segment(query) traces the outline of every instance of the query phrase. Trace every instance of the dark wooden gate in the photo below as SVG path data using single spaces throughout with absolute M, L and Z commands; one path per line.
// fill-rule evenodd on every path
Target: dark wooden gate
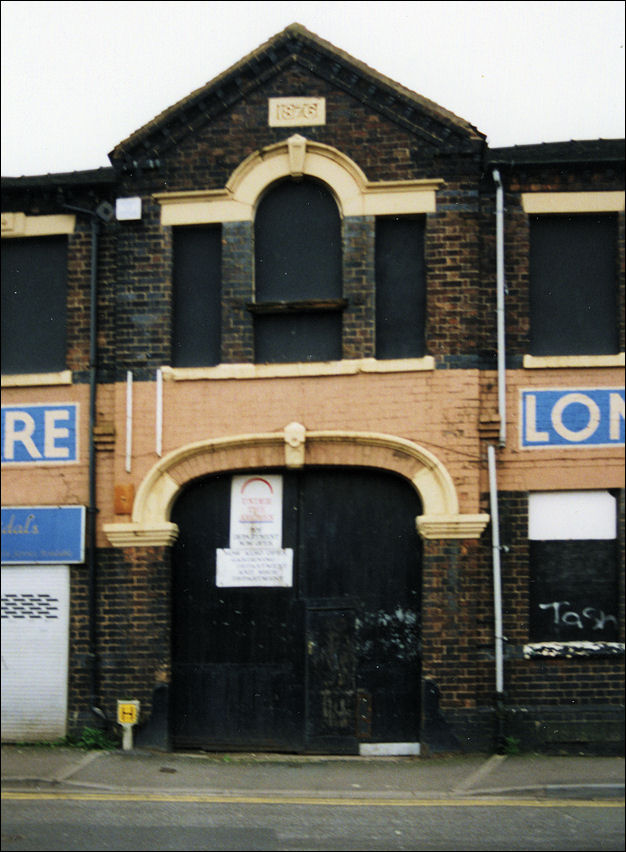
M 357 753 L 360 742 L 414 742 L 419 741 L 421 548 L 414 521 L 421 507 L 414 489 L 400 477 L 374 470 L 324 468 L 277 472 L 283 475 L 283 546 L 295 550 L 292 588 L 218 588 L 215 581 L 216 549 L 229 547 L 230 475 L 220 475 L 195 482 L 178 498 L 171 516 L 181 530 L 173 551 L 173 666 L 171 716 L 173 746 L 213 749 L 246 749 L 328 753 Z
M 354 753 L 359 749 L 356 734 L 356 692 L 357 658 L 355 619 L 355 609 L 345 601 L 306 601 L 306 649 L 307 659 L 306 682 L 306 742 L 308 751 L 327 753 Z

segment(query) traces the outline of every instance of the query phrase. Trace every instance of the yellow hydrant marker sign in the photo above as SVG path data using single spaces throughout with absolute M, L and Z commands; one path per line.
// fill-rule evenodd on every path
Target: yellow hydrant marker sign
M 126 726 L 132 726 L 137 724 L 139 712 L 139 701 L 118 701 L 117 710 L 117 720 L 119 725 Z
M 133 726 L 137 724 L 139 715 L 140 702 L 136 700 L 118 700 L 117 705 L 117 722 L 123 729 L 123 750 L 132 750 L 133 746 Z

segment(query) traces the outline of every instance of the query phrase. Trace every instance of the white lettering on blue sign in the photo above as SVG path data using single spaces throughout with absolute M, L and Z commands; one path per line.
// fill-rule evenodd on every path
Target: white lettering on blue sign
M 521 390 L 521 446 L 525 448 L 560 447 L 598 447 L 619 446 L 624 444 L 625 393 L 623 388 L 567 389 Z
M 84 506 L 28 506 L 24 507 L 1 507 L 1 546 L 3 564 L 56 564 L 83 563 L 84 557 L 85 524 L 86 511 Z
M 24 406 L 2 406 L 1 419 L 1 459 L 3 464 L 46 463 L 64 464 L 78 461 L 78 404 L 39 404 Z

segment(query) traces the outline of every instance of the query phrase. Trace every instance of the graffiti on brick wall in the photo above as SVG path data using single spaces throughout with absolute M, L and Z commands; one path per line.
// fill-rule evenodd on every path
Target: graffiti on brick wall
M 619 627 L 615 601 L 619 600 L 616 540 L 603 540 L 529 541 L 530 568 L 529 585 L 529 637 L 531 641 L 616 641 L 619 637 Z
M 617 627 L 617 617 L 593 606 L 586 606 L 579 612 L 571 608 L 570 602 L 565 600 L 560 600 L 547 603 L 538 603 L 539 610 L 548 611 L 553 619 L 553 623 L 556 627 L 561 624 L 576 627 L 582 631 L 588 626 L 593 630 L 604 630 L 608 623 L 612 623 Z

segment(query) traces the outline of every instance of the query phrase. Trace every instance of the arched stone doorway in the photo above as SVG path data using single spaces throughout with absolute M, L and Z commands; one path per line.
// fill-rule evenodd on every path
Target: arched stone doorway
M 233 473 L 270 471 L 285 478 L 286 488 L 318 495 L 304 500 L 309 506 L 324 505 L 312 477 L 321 471 L 327 493 L 344 495 L 337 508 L 350 505 L 350 494 L 380 495 L 357 509 L 360 516 L 371 515 L 381 506 L 390 518 L 402 517 L 402 536 L 413 537 L 407 562 L 417 571 L 412 577 L 404 568 L 398 574 L 401 578 L 388 600 L 370 579 L 367 589 L 358 585 L 353 561 L 342 580 L 329 559 L 316 563 L 331 566 L 327 589 L 308 589 L 305 595 L 272 588 L 269 596 L 290 598 L 287 609 L 269 608 L 287 627 L 288 646 L 297 656 L 286 661 L 291 673 L 276 681 L 279 697 L 286 688 L 290 701 L 278 699 L 273 703 L 292 707 L 288 721 L 272 721 L 264 728 L 267 706 L 252 706 L 258 720 L 239 742 L 241 748 L 269 748 L 277 730 L 286 735 L 275 749 L 353 753 L 379 738 L 419 739 L 419 660 L 413 656 L 410 673 L 400 668 L 390 682 L 374 683 L 364 671 L 367 666 L 357 654 L 347 655 L 353 662 L 348 666 L 349 696 L 329 697 L 329 647 L 364 647 L 363 623 L 378 618 L 373 603 L 361 607 L 364 598 L 381 597 L 380 624 L 398 610 L 405 614 L 404 626 L 419 619 L 419 570 L 422 539 L 478 539 L 489 519 L 487 515 L 459 514 L 455 487 L 445 467 L 432 453 L 405 439 L 373 433 L 307 432 L 300 424 L 289 424 L 283 432 L 237 436 L 200 442 L 180 448 L 159 461 L 145 477 L 137 493 L 131 523 L 106 525 L 105 530 L 113 546 L 140 549 L 172 545 L 182 532 L 181 544 L 187 540 L 186 527 L 192 503 L 202 510 L 204 497 L 196 499 L 208 481 L 227 483 L 221 498 L 208 498 L 223 516 Z M 185 711 L 175 707 L 187 700 L 175 684 L 173 710 L 169 722 L 175 742 L 215 747 L 237 747 L 231 732 L 191 734 L 175 727 Z M 326 542 L 331 552 L 340 551 L 332 535 L 326 536 L 314 511 L 312 528 L 319 531 L 310 536 L 305 529 L 304 570 L 296 559 L 297 584 L 316 574 L 313 541 Z M 381 695 L 397 693 L 404 682 L 411 684 L 403 706 L 414 708 L 402 724 L 381 706 Z M 258 607 L 262 597 L 250 592 L 244 624 L 263 616 L 248 607 Z M 253 695 L 256 681 L 241 682 L 242 670 L 234 678 L 241 695 Z M 228 677 L 220 686 L 227 694 L 222 704 L 222 715 L 236 691 Z M 323 724 L 325 720 L 350 717 L 351 731 Z M 232 611 L 246 612 L 239 598 L 243 592 L 229 592 Z M 216 623 L 231 617 L 209 603 L 209 615 Z M 208 554 L 225 545 L 218 537 L 202 545 Z M 350 541 L 369 542 L 353 522 Z M 375 576 L 384 576 L 380 556 L 370 561 Z M 385 488 L 401 491 L 397 512 Z M 227 645 L 232 639 L 227 633 L 213 638 L 214 646 Z M 344 481 L 340 487 L 328 486 L 330 474 Z M 394 644 L 378 628 L 380 646 Z M 179 662 L 177 641 L 174 637 L 174 670 Z M 330 594 L 332 583 L 340 579 L 339 594 Z M 374 478 L 361 488 L 356 484 L 362 476 Z M 185 596 L 175 591 L 175 608 Z M 391 619 L 388 625 L 392 633 L 400 626 Z M 182 615 L 174 613 L 175 634 Z M 391 539 L 397 536 L 392 521 L 389 527 Z M 302 724 L 302 716 L 321 724 Z M 316 661 L 315 648 L 326 648 Z M 252 669 L 262 670 L 252 656 Z M 223 520 L 210 525 L 218 531 Z M 380 656 L 371 665 L 382 667 Z M 400 644 L 408 648 L 406 634 Z M 184 500 L 192 500 L 185 511 Z

